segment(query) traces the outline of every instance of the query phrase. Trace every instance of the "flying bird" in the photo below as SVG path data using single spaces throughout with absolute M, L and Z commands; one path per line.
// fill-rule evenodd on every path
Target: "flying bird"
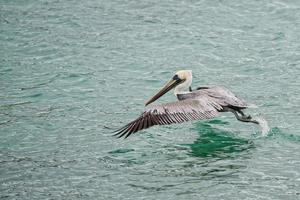
M 192 78 L 192 70 L 182 70 L 176 72 L 172 79 L 165 84 L 156 94 L 145 103 L 146 108 L 144 112 L 136 119 L 115 132 L 115 136 L 119 137 L 119 138 L 124 136 L 126 138 L 132 134 L 144 129 L 146 129 L 155 125 L 164 125 L 178 123 L 182 123 L 187 121 L 211 119 L 217 117 L 220 112 L 232 112 L 235 116 L 237 120 L 244 122 L 251 122 L 259 125 L 258 121 L 254 120 L 250 115 L 246 115 L 242 110 L 243 110 L 250 106 L 243 100 L 239 98 L 229 90 L 222 86 L 217 86 L 199 87 L 195 90 L 191 90 Z M 175 87 L 174 93 L 178 100 L 179 101 L 158 105 L 147 106 Z

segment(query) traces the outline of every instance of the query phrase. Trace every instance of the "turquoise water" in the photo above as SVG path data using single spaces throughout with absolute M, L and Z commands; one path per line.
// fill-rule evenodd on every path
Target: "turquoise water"
M 300 2 L 296 0 L 256 1 L 223 1 L 219 0 L 183 1 L 168 0 L 164 1 L 124 1 L 94 0 L 80 1 L 38 0 L 18 1 L 0 0 L 0 199 L 7 199 L 273 199 L 300 199 L 300 106 L 299 78 L 300 72 Z M 112 132 L 136 117 L 143 111 L 145 101 L 179 69 L 192 69 L 194 74 L 193 88 L 205 85 L 224 85 L 249 102 L 257 104 L 259 109 L 249 109 L 248 114 L 263 115 L 268 121 L 271 129 L 267 137 L 263 137 L 256 125 L 240 123 L 230 114 L 224 114 L 215 120 L 152 128 L 133 135 L 125 140 L 112 137 Z M 174 101 L 175 97 L 170 93 L 156 103 Z

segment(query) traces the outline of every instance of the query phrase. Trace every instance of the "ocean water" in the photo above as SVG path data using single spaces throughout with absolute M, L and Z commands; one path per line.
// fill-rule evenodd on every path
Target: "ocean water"
M 251 1 L 201 0 L 175 0 L 133 1 L 88 0 L 84 1 L 64 0 L 32 0 L 22 1 L 0 0 L 0 199 L 173 199 L 282 199 L 291 200 L 300 199 L 300 89 L 300 42 L 300 4 L 298 0 Z M 267 134 L 263 135 L 260 128 L 252 124 L 238 122 L 232 114 L 226 113 L 215 119 L 169 126 L 154 127 L 135 134 L 125 140 L 113 137 L 112 132 L 139 116 L 144 109 L 144 103 L 179 69 L 192 69 L 194 76 L 193 88 L 208 85 L 223 85 L 248 102 L 259 106 L 247 110 L 248 114 L 265 118 L 270 128 Z M 175 101 L 174 95 L 169 93 L 155 103 Z

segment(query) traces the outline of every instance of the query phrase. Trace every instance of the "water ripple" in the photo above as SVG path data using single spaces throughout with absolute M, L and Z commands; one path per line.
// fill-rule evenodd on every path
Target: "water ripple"
M 206 0 L 120 1 L 96 0 L 78 1 L 36 1 L 1 1 L 0 25 L 0 170 L 1 198 L 8 199 L 183 199 L 299 199 L 300 173 L 299 150 L 300 134 L 299 113 L 299 79 L 300 71 L 299 30 L 300 6 L 297 0 L 281 1 L 210 1 Z M 139 115 L 144 110 L 144 101 L 178 70 L 187 68 L 193 70 L 194 77 L 193 88 L 206 85 L 225 85 L 245 100 L 260 106 L 248 109 L 250 115 L 263 114 L 271 128 L 267 136 L 262 137 L 257 126 L 239 122 L 231 115 L 225 114 L 214 120 L 151 128 L 140 132 L 125 140 L 117 140 L 110 135 L 112 131 Z M 158 103 L 174 101 L 174 96 L 170 94 L 160 99 Z

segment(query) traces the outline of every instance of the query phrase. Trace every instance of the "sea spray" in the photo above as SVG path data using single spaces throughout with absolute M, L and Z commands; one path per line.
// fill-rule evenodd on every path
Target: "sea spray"
M 269 128 L 267 120 L 263 117 L 263 116 L 259 115 L 260 116 L 254 116 L 252 119 L 258 122 L 258 123 L 261 128 L 262 136 L 266 136 L 270 130 L 270 126 Z

